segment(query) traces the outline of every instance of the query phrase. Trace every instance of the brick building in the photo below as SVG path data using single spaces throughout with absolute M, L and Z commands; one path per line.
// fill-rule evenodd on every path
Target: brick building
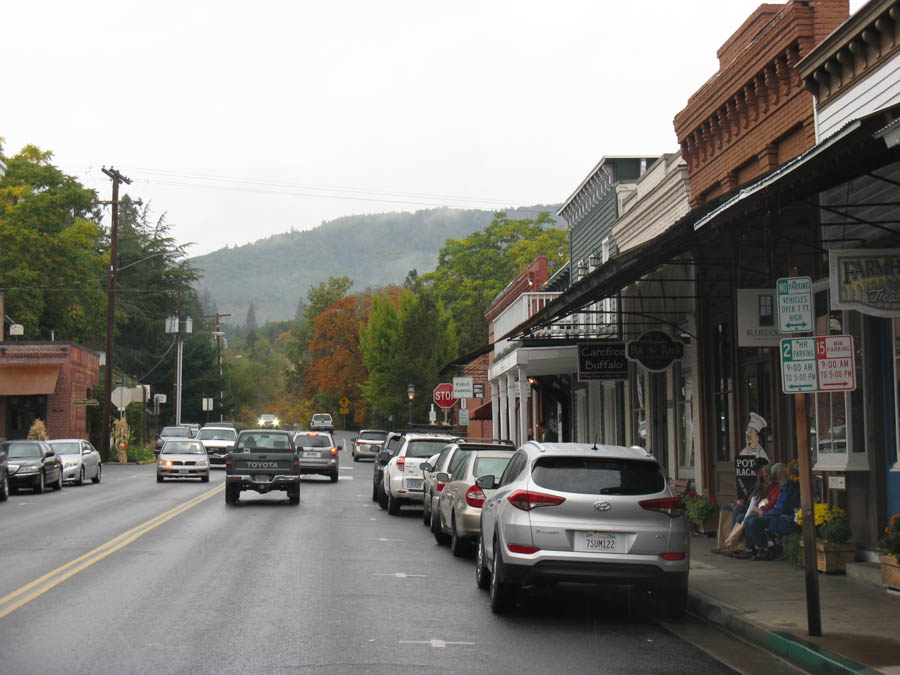
M 65 342 L 0 342 L 0 437 L 12 439 L 25 438 L 34 419 L 43 419 L 51 438 L 88 437 L 87 407 L 75 403 L 89 398 L 90 390 L 99 382 L 99 354 L 77 344 Z

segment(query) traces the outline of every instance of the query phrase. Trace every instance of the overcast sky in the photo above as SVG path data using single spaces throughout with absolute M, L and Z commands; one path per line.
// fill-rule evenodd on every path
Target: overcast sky
M 100 167 L 113 165 L 134 180 L 127 192 L 151 204 L 155 216 L 166 213 L 176 239 L 196 255 L 294 229 L 307 229 L 342 215 L 416 209 L 442 205 L 493 209 L 565 200 L 603 154 L 647 155 L 678 150 L 671 120 L 695 90 L 717 71 L 716 50 L 760 3 L 756 0 L 638 0 L 428 2 L 423 0 L 248 2 L 119 2 L 30 1 L 4 3 L 0 130 L 9 156 L 28 143 L 53 151 L 57 165 L 109 199 L 110 185 Z

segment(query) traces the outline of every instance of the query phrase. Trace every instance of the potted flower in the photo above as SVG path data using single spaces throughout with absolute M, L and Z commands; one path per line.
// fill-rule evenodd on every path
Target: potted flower
M 688 517 L 695 525 L 699 532 L 711 536 L 717 534 L 718 528 L 718 512 L 720 508 L 716 500 L 693 492 L 689 492 L 683 497 Z
M 814 516 L 816 533 L 817 567 L 818 571 L 828 573 L 846 573 L 846 563 L 853 561 L 855 553 L 855 545 L 849 542 L 851 532 L 847 515 L 845 510 L 837 506 L 818 503 L 814 505 Z M 795 521 L 802 526 L 802 511 L 798 510 L 795 515 Z
M 885 534 L 879 542 L 882 554 L 880 558 L 882 581 L 885 586 L 900 590 L 900 554 L 900 512 L 892 517 L 888 526 L 885 530 Z

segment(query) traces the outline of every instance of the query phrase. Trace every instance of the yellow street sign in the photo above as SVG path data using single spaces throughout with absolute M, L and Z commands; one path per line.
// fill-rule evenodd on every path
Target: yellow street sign
M 350 404 L 350 400 L 345 396 L 343 396 L 339 401 L 341 408 L 349 408 Z

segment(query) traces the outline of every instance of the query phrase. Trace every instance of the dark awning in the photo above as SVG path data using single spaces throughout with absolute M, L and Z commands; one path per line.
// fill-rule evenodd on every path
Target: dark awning
M 60 365 L 39 365 L 1 364 L 0 369 L 0 396 L 53 394 L 56 388 Z
M 492 420 L 492 401 L 488 399 L 488 401 L 470 412 L 469 417 L 470 420 Z
M 735 190 L 695 209 L 654 239 L 614 257 L 504 336 L 495 336 L 496 340 L 515 339 L 527 334 L 537 327 L 546 326 L 595 302 L 611 296 L 671 261 L 712 240 L 717 230 L 737 224 L 746 224 L 748 219 L 786 207 L 900 160 L 900 144 L 886 133 L 900 113 L 900 105 L 851 122 L 832 136 L 783 166 L 775 169 L 749 185 Z

